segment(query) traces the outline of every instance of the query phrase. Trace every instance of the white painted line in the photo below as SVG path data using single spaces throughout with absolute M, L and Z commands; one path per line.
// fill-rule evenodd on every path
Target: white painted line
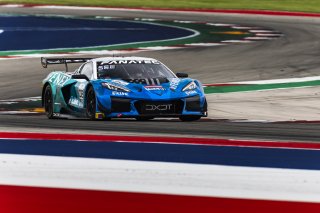
M 133 20 L 146 21 L 158 21 L 159 19 L 145 18 L 136 18 Z
M 179 20 L 175 20 L 172 22 L 179 23 L 198 23 L 195 21 L 185 21 Z
M 16 104 L 20 102 L 8 101 L 0 101 L 0 104 L 3 105 L 7 105 Z
M 41 100 L 41 96 L 36 96 L 34 97 L 19 98 L 14 99 L 0 100 L 0 104 L 2 102 L 7 102 L 7 101 L 11 102 L 12 101 L 16 102 L 23 101 L 36 101 Z
M 251 120 L 243 119 L 239 119 L 237 120 L 230 120 L 230 122 L 237 123 L 272 123 L 271 121 L 265 120 Z
M 218 26 L 223 27 L 232 27 L 235 25 L 233 24 L 218 23 L 206 23 L 206 25 L 215 26 L 216 26 L 220 27 Z
M 226 44 L 220 43 L 191 43 L 189 44 L 185 44 L 185 46 L 221 46 Z
M 95 16 L 96 19 L 115 19 L 116 17 L 102 16 Z
M 295 83 L 302 82 L 315 81 L 320 80 L 320 76 L 314 76 L 310 77 L 294 78 L 282 79 L 264 80 L 254 81 L 250 81 L 234 82 L 230 82 L 230 84 L 268 84 L 285 83 Z
M 282 169 L 228 166 L 174 163 L 139 161 L 84 158 L 43 156 L 4 154 L 0 154 L 0 184 L 9 185 L 65 188 L 134 192 L 153 193 L 183 195 L 254 199 L 275 200 L 293 201 L 320 202 L 320 171 L 308 170 Z
M 247 30 L 254 29 L 257 27 L 253 27 L 239 26 L 232 26 L 233 29 L 242 29 Z
M 271 37 L 247 37 L 244 39 L 249 40 L 271 40 L 275 38 Z
M 4 5 L 1 5 L 0 7 L 7 8 L 15 8 L 24 7 L 24 5 L 22 4 L 8 4 Z
M 17 58 L 1 58 L 0 56 L 0 61 L 2 60 L 6 60 L 19 59 Z
M 0 111 L 0 115 L 9 115 L 24 114 L 38 114 L 38 112 L 34 112 L 24 111 Z
M 270 30 L 248 30 L 252 33 L 274 33 L 274 31 Z
M 254 35 L 257 35 L 255 36 L 268 37 L 279 37 L 283 36 L 283 34 L 277 33 L 272 33 L 274 34 L 270 33 L 269 34 L 265 33 L 258 33 Z
M 173 46 L 156 46 L 152 47 L 144 47 L 139 49 L 146 50 L 156 50 L 154 51 L 159 50 L 164 50 L 179 49 L 183 48 L 185 47 Z
M 246 40 L 227 40 L 223 41 L 220 42 L 224 43 L 251 43 L 254 41 Z

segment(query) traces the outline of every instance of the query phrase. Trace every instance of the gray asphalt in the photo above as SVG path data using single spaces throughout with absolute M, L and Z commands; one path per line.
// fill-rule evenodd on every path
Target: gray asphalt
M 286 35 L 282 38 L 270 41 L 262 41 L 249 44 L 241 44 L 216 47 L 193 48 L 174 50 L 167 50 L 152 52 L 142 52 L 134 55 L 153 57 L 165 62 L 174 72 L 188 72 L 191 77 L 199 79 L 204 83 L 219 83 L 235 81 L 260 80 L 320 75 L 320 69 L 320 45 L 319 41 L 320 27 L 320 19 L 302 18 L 269 17 L 261 16 L 223 15 L 180 13 L 147 12 L 93 11 L 50 10 L 27 8 L 0 8 L 0 13 L 45 14 L 92 15 L 100 15 L 122 17 L 135 17 L 156 18 L 172 20 L 191 20 L 229 23 L 263 27 L 278 30 Z M 30 127 L 39 128 L 44 127 L 94 130 L 98 129 L 107 131 L 114 130 L 126 132 L 131 131 L 143 133 L 186 134 L 192 131 L 194 135 L 272 139 L 320 141 L 320 124 L 272 124 L 250 123 L 210 122 L 203 122 L 185 123 L 173 121 L 142 122 L 126 121 L 99 122 L 48 120 L 42 116 L 38 117 L 9 116 L 0 115 L 0 126 Z M 0 99 L 4 99 L 35 96 L 40 96 L 41 80 L 50 72 L 42 69 L 38 59 L 0 60 Z
M 191 135 L 201 137 L 213 137 L 239 139 L 256 139 L 269 140 L 292 141 L 307 141 L 316 142 L 320 141 L 319 124 L 297 123 L 254 123 L 248 122 L 242 123 L 214 120 L 206 120 L 194 122 L 181 122 L 177 120 L 156 120 L 144 122 L 138 122 L 134 120 L 119 120 L 105 121 L 75 120 L 61 119 L 49 120 L 44 116 L 30 116 L 2 115 L 0 117 L 1 126 L 16 128 L 16 127 L 25 128 L 30 128 L 38 130 L 47 129 L 56 130 L 56 131 L 69 129 L 70 130 L 75 130 L 79 133 L 86 133 L 90 130 L 102 132 L 112 132 L 117 131 L 119 134 L 126 133 L 132 134 L 137 133 L 155 134 L 164 136 L 169 135 L 182 136 L 187 137 Z

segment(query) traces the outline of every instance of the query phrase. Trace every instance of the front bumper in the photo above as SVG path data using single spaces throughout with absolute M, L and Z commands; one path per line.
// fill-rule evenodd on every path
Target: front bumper
M 151 117 L 178 117 L 184 115 L 196 115 L 204 117 L 208 116 L 207 115 L 207 104 L 206 100 L 204 96 L 202 97 L 198 95 L 179 99 L 157 100 L 136 100 L 128 98 L 118 97 L 111 97 L 107 104 L 103 104 L 98 98 L 97 110 L 97 114 L 96 118 L 119 118 L 128 117 L 126 118 L 142 117 L 146 116 Z

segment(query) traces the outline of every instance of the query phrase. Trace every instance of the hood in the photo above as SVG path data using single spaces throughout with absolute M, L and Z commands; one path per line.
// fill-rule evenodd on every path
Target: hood
M 177 93 L 181 91 L 185 86 L 193 80 L 189 78 L 180 79 L 178 78 L 173 78 L 169 79 L 165 78 L 154 78 L 152 79 L 109 79 L 99 80 L 102 82 L 107 82 L 117 86 L 125 87 L 133 92 L 141 93 L 141 92 L 146 95 L 155 95 L 161 97 L 169 96 L 173 93 Z

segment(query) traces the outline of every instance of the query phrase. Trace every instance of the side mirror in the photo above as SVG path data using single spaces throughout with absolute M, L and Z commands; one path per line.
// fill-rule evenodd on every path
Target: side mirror
M 186 73 L 176 73 L 176 76 L 179 78 L 187 78 L 188 76 L 188 74 Z
M 86 75 L 82 74 L 78 74 L 80 75 L 72 75 L 72 79 L 83 79 L 89 81 L 89 79 Z

